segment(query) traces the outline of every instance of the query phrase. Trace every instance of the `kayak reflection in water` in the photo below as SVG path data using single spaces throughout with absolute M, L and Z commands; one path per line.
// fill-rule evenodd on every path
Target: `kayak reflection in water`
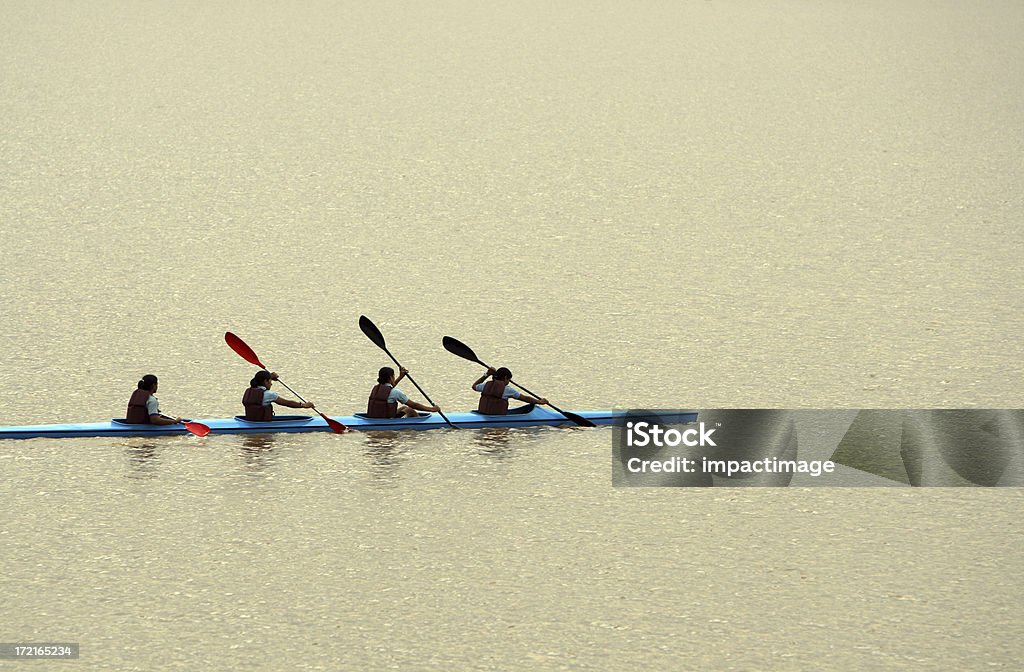
M 472 386 L 473 390 L 482 393 L 477 411 L 481 413 L 493 415 L 506 415 L 508 411 L 508 399 L 513 398 L 528 404 L 548 405 L 548 399 L 533 397 L 511 387 L 512 373 L 507 367 L 498 368 L 488 367 L 488 372 L 475 381 Z M 490 374 L 492 381 L 484 382 Z
M 242 402 L 245 409 L 245 419 L 251 421 L 273 421 L 274 414 L 273 403 L 291 408 L 302 408 L 315 409 L 313 402 L 303 402 L 282 398 L 277 393 L 270 390 L 273 381 L 278 379 L 277 373 L 261 369 L 250 382 L 250 386 L 243 395 Z
M 427 406 L 410 400 L 408 396 L 395 386 L 410 372 L 405 368 L 400 366 L 400 374 L 396 379 L 394 369 L 390 367 L 382 367 L 379 371 L 376 385 L 372 388 L 368 400 L 366 416 L 372 418 L 417 417 L 417 411 L 434 412 L 440 412 L 439 406 Z M 400 408 L 398 404 L 406 404 Z
M 181 423 L 183 419 L 179 417 L 173 418 L 161 414 L 159 408 L 159 401 L 156 395 L 158 387 L 158 377 L 152 374 L 147 374 L 137 383 L 137 388 L 130 397 L 127 408 L 125 422 L 133 424 L 171 425 Z

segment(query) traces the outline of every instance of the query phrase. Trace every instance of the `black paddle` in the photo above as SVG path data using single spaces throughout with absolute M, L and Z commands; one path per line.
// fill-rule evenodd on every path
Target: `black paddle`
M 401 369 L 401 365 L 388 349 L 382 334 L 375 324 L 365 316 L 361 316 L 359 320 L 359 325 L 361 330 L 370 340 L 387 354 L 392 361 Z M 405 374 L 408 378 L 427 401 L 433 406 L 437 406 L 409 374 Z M 451 428 L 455 428 L 451 421 L 447 418 L 443 412 L 438 411 L 439 414 Z
M 471 348 L 454 338 L 449 336 L 444 336 L 442 341 L 444 348 L 453 354 L 467 360 L 481 365 L 488 369 L 491 368 L 477 357 Z M 574 413 L 565 411 L 552 404 L 549 402 L 549 406 L 577 425 L 585 427 L 596 427 L 594 423 Z M 517 382 L 514 384 L 528 394 L 535 397 L 540 398 L 539 396 L 522 385 Z

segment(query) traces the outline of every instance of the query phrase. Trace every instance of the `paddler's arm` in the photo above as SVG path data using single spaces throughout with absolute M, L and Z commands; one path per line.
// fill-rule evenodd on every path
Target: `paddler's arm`
M 519 392 L 519 395 L 516 400 L 529 404 L 546 405 L 550 402 L 545 398 L 536 398 L 521 392 Z
M 183 420 L 179 417 L 177 418 L 173 418 L 160 414 L 154 414 L 149 416 L 150 424 L 159 425 L 168 425 L 179 424 Z
M 497 370 L 492 367 L 488 367 L 487 372 L 473 383 L 470 388 L 477 392 L 476 387 L 484 382 L 489 376 L 493 375 Z
M 279 397 L 272 402 L 277 404 L 292 408 L 305 408 L 312 409 L 316 406 L 311 402 L 301 402 Z
M 405 405 L 409 407 L 419 411 L 430 412 L 436 412 L 440 411 L 440 407 L 436 406 L 427 406 L 411 400 L 408 400 Z

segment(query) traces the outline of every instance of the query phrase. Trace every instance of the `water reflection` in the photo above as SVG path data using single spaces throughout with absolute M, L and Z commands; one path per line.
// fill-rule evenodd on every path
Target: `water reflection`
M 502 460 L 514 458 L 518 448 L 535 441 L 544 433 L 552 431 L 559 431 L 563 428 L 541 427 L 519 427 L 515 428 L 501 427 L 480 428 L 474 430 L 473 442 L 478 448 L 478 454 Z
M 156 477 L 159 464 L 159 460 L 156 449 L 156 444 L 150 441 L 140 442 L 125 443 L 125 454 L 129 468 L 127 478 L 143 478 L 150 479 Z
M 365 441 L 364 455 L 369 459 L 369 474 L 371 479 L 379 484 L 396 484 L 403 468 L 416 454 L 409 451 L 419 448 L 436 449 L 440 446 L 449 450 L 475 450 L 477 454 L 500 461 L 505 461 L 517 456 L 520 449 L 543 438 L 545 434 L 552 432 L 572 431 L 565 428 L 539 427 L 512 428 L 504 427 L 496 428 L 470 428 L 451 431 L 440 430 L 432 431 L 366 431 L 360 433 Z
M 243 434 L 240 450 L 244 470 L 247 475 L 260 476 L 277 461 L 278 454 L 277 445 L 275 435 L 271 434 Z
M 382 431 L 370 431 L 364 433 L 366 444 L 365 455 L 370 458 L 371 476 L 376 480 L 382 482 L 391 482 L 397 479 L 400 465 L 405 461 L 403 456 L 410 446 L 416 439 L 418 432 Z
M 475 431 L 474 442 L 478 447 L 478 453 L 500 459 L 511 459 L 514 455 L 514 447 L 512 443 L 514 436 L 512 428 L 500 427 L 502 428 L 483 428 Z

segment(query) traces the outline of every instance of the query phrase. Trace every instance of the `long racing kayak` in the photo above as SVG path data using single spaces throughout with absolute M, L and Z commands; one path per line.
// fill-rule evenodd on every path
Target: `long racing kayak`
M 122 419 L 113 419 L 106 422 L 16 426 L 0 426 L 0 439 L 56 438 L 85 437 L 182 435 L 189 432 L 181 425 L 128 424 Z M 507 415 L 486 415 L 475 411 L 447 414 L 453 425 L 462 428 L 554 426 L 574 424 L 555 410 L 530 404 L 510 410 Z M 283 415 L 268 421 L 250 421 L 241 416 L 221 419 L 202 419 L 194 421 L 210 426 L 211 433 L 238 434 L 291 433 L 301 432 L 332 431 L 322 417 L 298 415 Z M 332 417 L 352 430 L 370 431 L 421 430 L 438 429 L 448 426 L 438 413 L 420 413 L 418 417 L 389 419 L 366 418 L 364 414 Z M 576 413 L 598 425 L 621 425 L 631 416 L 622 411 L 580 411 Z M 644 413 L 655 415 L 663 424 L 685 424 L 696 421 L 697 413 L 689 411 L 652 411 Z

